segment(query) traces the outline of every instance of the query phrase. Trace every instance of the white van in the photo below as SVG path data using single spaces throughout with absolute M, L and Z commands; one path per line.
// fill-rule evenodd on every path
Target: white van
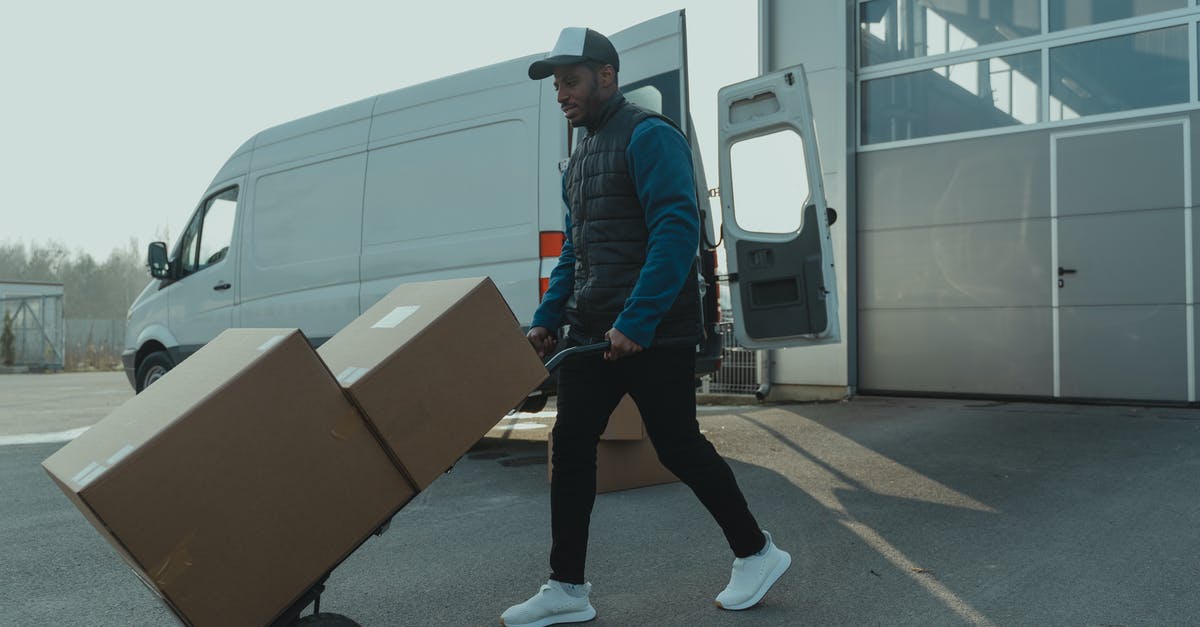
M 318 346 L 402 282 L 486 275 L 494 280 L 518 319 L 529 324 L 562 244 L 561 172 L 575 140 L 556 103 L 550 81 L 530 81 L 526 71 L 536 54 L 373 97 L 264 130 L 243 144 L 218 172 L 171 252 L 160 241 L 150 245 L 151 282 L 129 308 L 123 363 L 131 384 L 139 392 L 228 327 L 299 327 Z M 688 112 L 684 13 L 678 10 L 610 36 L 622 58 L 621 85 L 626 97 L 678 121 L 685 119 L 696 162 L 698 198 L 707 198 L 707 186 Z M 712 223 L 706 219 L 701 258 L 707 343 L 699 353 L 699 372 L 715 370 L 721 347 L 714 326 L 718 315 Z

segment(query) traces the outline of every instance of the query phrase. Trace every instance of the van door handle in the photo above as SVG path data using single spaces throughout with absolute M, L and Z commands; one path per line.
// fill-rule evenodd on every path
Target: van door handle
M 1058 269 L 1058 276 L 1062 276 L 1068 274 L 1074 274 L 1078 271 L 1076 269 L 1066 268 L 1060 266 Z
M 221 282 L 215 285 L 213 289 L 217 291 L 222 291 L 227 290 L 231 288 L 231 284 L 227 282 Z

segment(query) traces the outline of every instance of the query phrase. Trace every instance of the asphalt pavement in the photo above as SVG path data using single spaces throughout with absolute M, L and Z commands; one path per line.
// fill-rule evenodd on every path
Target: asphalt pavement
M 1195 410 L 863 397 L 832 404 L 709 408 L 702 411 L 701 426 L 733 468 L 760 523 L 794 558 L 793 566 L 758 608 L 736 613 L 715 609 L 711 599 L 726 583 L 731 559 L 719 530 L 685 486 L 670 484 L 598 496 L 593 519 L 588 573 L 598 614 L 592 625 L 1157 625 L 1200 624 L 1200 418 Z M 502 609 L 531 595 L 547 576 L 549 514 L 544 441 L 551 413 L 506 419 L 445 475 L 401 511 L 386 534 L 370 540 L 333 572 L 321 609 L 349 615 L 365 626 L 495 625 Z M 7 600 L 0 625 L 170 625 L 175 620 L 38 467 L 61 443 L 0 445 L 0 595 Z M 0 426 L 19 417 L 0 400 Z
M 133 390 L 123 372 L 88 372 L 83 373 L 27 374 L 0 375 L 0 444 L 25 443 L 38 437 L 20 437 L 41 435 L 43 439 L 61 439 L 93 424 L 112 410 L 134 396 Z M 50 434 L 66 434 L 55 438 Z

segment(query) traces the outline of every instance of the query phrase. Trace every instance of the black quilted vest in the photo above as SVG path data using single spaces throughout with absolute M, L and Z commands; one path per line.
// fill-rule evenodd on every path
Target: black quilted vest
M 628 102 L 618 93 L 604 106 L 597 126 L 579 143 L 571 158 L 564 178 L 572 222 L 571 238 L 576 256 L 574 290 L 567 303 L 564 321 L 571 326 L 571 335 L 581 341 L 599 341 L 612 326 L 632 292 L 646 258 L 648 234 L 644 212 L 628 169 L 626 151 L 635 126 L 649 117 L 658 117 L 675 126 L 669 119 Z M 700 338 L 700 299 L 696 262 L 693 258 L 692 266 L 678 295 L 656 329 L 655 338 Z

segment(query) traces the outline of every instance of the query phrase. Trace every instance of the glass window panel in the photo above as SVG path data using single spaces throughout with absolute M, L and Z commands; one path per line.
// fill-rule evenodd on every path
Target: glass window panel
M 681 114 L 682 102 L 680 91 L 680 83 L 679 72 L 676 70 L 653 76 L 649 78 L 627 84 L 622 84 L 622 91 L 628 99 L 632 93 L 637 99 L 633 101 L 640 105 L 646 106 L 676 122 L 681 128 L 687 125 Z
M 1055 31 L 1123 19 L 1187 7 L 1187 0 L 1049 0 L 1049 30 Z
M 186 275 L 196 271 L 197 267 L 198 245 L 199 228 L 203 210 L 196 211 L 196 213 L 181 237 L 180 243 L 177 248 L 180 252 L 179 261 L 183 274 Z
M 934 55 L 974 48 L 981 45 L 1012 40 L 1041 33 L 1040 0 L 978 1 L 956 0 L 870 0 L 859 4 L 860 43 L 860 66 L 866 66 L 886 62 Z
M 1031 52 L 951 65 L 863 82 L 861 87 L 862 115 L 861 131 L 864 144 L 901 140 L 1039 122 L 1039 86 L 1041 66 L 1040 52 Z
M 1188 102 L 1189 89 L 1186 25 L 1079 43 L 1050 49 L 1050 120 L 1064 120 L 1083 116 Z
M 233 188 L 224 192 L 210 200 L 206 211 L 200 239 L 199 266 L 202 268 L 219 262 L 225 258 L 231 242 L 236 214 L 237 189 Z
M 734 218 L 739 227 L 748 231 L 764 233 L 793 233 L 799 230 L 802 222 L 802 208 L 807 205 L 810 192 L 803 141 L 800 135 L 789 129 L 737 142 L 730 149 L 730 163 L 734 203 Z

